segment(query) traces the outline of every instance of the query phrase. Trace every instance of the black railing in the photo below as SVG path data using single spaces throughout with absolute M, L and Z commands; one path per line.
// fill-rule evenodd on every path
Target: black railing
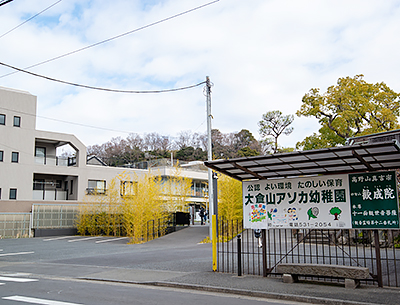
M 154 220 L 151 220 L 147 222 L 147 227 L 146 236 L 143 236 L 143 240 L 146 242 L 163 236 L 169 233 L 170 233 L 170 231 L 171 215 Z
M 383 230 L 334 230 L 276 229 L 264 230 L 261 238 L 262 244 L 260 244 L 253 231 L 248 229 L 242 230 L 242 221 L 228 221 L 220 219 L 218 227 L 219 231 L 218 246 L 218 271 L 222 272 L 235 273 L 239 271 L 244 274 L 270 276 L 281 276 L 276 271 L 276 266 L 280 263 L 302 263 L 325 264 L 367 267 L 370 272 L 370 278 L 364 281 L 365 284 L 372 284 L 382 286 L 400 287 L 400 275 L 398 271 L 400 267 L 400 242 L 399 231 Z M 237 238 L 241 234 L 241 257 L 238 259 Z M 326 281 L 343 281 L 342 279 L 324 278 L 315 278 L 307 277 L 307 279 L 314 279 Z M 238 261 L 241 261 L 241 268 L 238 268 Z

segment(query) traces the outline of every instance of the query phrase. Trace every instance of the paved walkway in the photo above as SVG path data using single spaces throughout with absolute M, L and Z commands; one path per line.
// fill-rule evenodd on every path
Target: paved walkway
M 248 275 L 239 277 L 236 275 L 216 272 L 212 272 L 211 259 L 211 248 L 210 244 L 202 245 L 197 245 L 208 233 L 208 226 L 193 226 L 148 243 L 147 246 L 156 248 L 175 247 L 181 251 L 183 246 L 188 248 L 195 247 L 208 248 L 210 257 L 208 262 L 202 261 L 200 270 L 194 270 L 190 267 L 183 270 L 166 259 L 165 265 L 157 263 L 158 267 L 154 269 L 143 268 L 139 269 L 109 269 L 81 277 L 92 280 L 111 281 L 173 287 L 231 293 L 286 300 L 308 302 L 318 304 L 400 304 L 400 289 L 392 288 L 377 288 L 364 285 L 357 289 L 346 289 L 342 286 L 324 284 L 304 283 L 284 284 L 280 278 L 274 278 Z

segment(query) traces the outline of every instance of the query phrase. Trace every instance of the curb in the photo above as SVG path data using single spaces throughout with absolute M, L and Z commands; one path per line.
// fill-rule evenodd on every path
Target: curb
M 232 294 L 260 298 L 292 301 L 315 304 L 344 305 L 383 305 L 376 303 L 369 303 L 343 300 L 331 299 L 319 297 L 305 296 L 286 294 L 285 295 L 276 293 L 239 289 L 222 287 L 208 286 L 204 286 L 193 284 L 188 284 L 172 282 L 164 282 L 160 281 L 152 282 L 146 282 L 122 280 L 102 279 L 85 277 L 83 278 L 78 278 L 81 280 L 96 281 L 129 284 L 153 286 L 175 288 L 190 290 L 204 291 L 218 293 Z

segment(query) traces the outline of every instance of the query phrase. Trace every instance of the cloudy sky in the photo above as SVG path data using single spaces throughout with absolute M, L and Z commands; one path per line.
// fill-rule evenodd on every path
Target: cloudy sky
M 263 113 L 278 109 L 285 114 L 293 114 L 300 108 L 302 96 L 312 88 L 319 88 L 324 91 L 341 77 L 363 74 L 366 81 L 372 83 L 383 81 L 396 92 L 400 92 L 400 0 L 339 0 L 333 1 L 311 0 L 115 0 L 40 0 L 14 0 L 0 7 L 0 62 L 23 69 L 47 61 L 28 70 L 49 77 L 90 86 L 126 90 L 160 90 L 188 86 L 202 82 L 209 76 L 213 84 L 212 103 L 213 127 L 225 133 L 248 129 L 259 140 L 258 123 Z M 113 93 L 79 88 L 49 81 L 23 73 L 9 74 L 15 70 L 0 65 L 0 86 L 28 91 L 38 98 L 37 129 L 75 134 L 86 145 L 101 144 L 116 136 L 126 137 L 130 132 L 142 134 L 154 132 L 174 137 L 181 131 L 206 132 L 206 104 L 202 86 L 172 93 L 146 94 Z M 296 143 L 319 129 L 316 119 L 295 117 L 293 134 L 280 138 L 280 145 L 293 148 Z M 80 51 L 75 51 L 128 32 L 132 33 Z M 25 21 L 54 4 L 51 8 L 20 26 Z M 74 53 L 55 60 L 49 60 L 69 53 Z

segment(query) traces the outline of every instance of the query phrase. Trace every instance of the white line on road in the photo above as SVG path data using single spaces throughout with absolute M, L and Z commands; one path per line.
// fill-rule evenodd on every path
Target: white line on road
M 0 276 L 0 281 L 18 282 L 24 283 L 25 282 L 33 282 L 38 281 L 37 279 L 21 278 L 6 277 Z
M 28 254 L 32 254 L 35 252 L 31 251 L 33 252 L 26 252 L 10 253 L 0 254 L 1 257 L 6 256 L 22 255 Z
M 71 242 L 84 241 L 94 239 L 99 238 L 99 236 L 95 236 L 95 237 L 82 238 L 80 239 L 70 240 L 67 242 Z
M 11 296 L 9 297 L 4 297 L 1 299 L 8 300 L 17 301 L 29 303 L 33 304 L 50 305 L 83 305 L 81 304 L 73 303 L 56 301 L 43 299 L 34 298 L 21 296 Z
M 73 238 L 77 238 L 81 236 L 62 236 L 64 237 L 59 237 L 53 238 L 43 239 L 43 241 L 50 241 L 64 239 Z
M 103 240 L 97 241 L 94 243 L 99 243 L 110 242 L 123 239 L 127 239 L 129 237 L 122 237 L 118 238 L 115 238 Z
M 13 277 L 26 277 L 31 275 L 31 273 L 23 273 L 17 272 L 19 273 L 0 273 L 0 276 Z

